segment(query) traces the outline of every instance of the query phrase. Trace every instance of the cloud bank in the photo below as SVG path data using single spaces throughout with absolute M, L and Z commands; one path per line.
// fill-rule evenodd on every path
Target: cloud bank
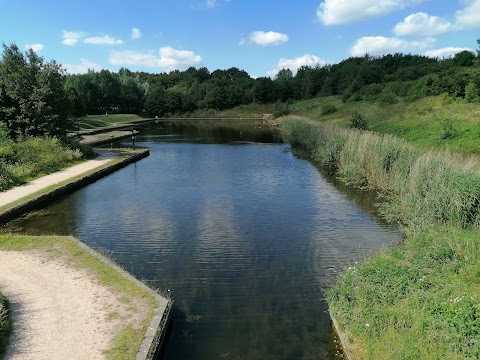
M 184 69 L 194 66 L 200 66 L 203 62 L 202 58 L 191 51 L 183 50 L 179 50 L 169 47 L 161 47 L 157 55 L 153 52 L 119 51 L 111 51 L 109 59 L 109 63 L 113 65 L 133 65 L 143 67 L 163 68 L 167 70 Z

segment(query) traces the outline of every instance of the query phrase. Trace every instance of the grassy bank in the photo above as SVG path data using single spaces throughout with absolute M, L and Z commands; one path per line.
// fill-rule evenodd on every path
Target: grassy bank
M 104 114 L 99 115 L 88 115 L 79 119 L 78 124 L 80 130 L 88 130 L 119 125 L 132 122 L 144 120 L 144 118 L 138 115 L 134 114 L 110 114 L 108 115 Z
M 11 329 L 11 325 L 9 316 L 8 311 L 8 305 L 7 300 L 0 292 L 0 359 L 4 352 L 8 343 L 8 339 Z
M 117 158 L 114 159 L 105 164 L 76 176 L 68 179 L 64 181 L 54 184 L 36 192 L 32 194 L 23 197 L 15 201 L 3 206 L 0 206 L 0 213 L 1 213 L 11 208 L 29 201 L 49 192 L 68 184 L 83 178 L 87 176 L 95 173 L 102 169 L 115 165 L 122 162 L 126 159 L 134 155 L 141 153 L 145 151 L 145 149 L 139 148 L 135 149 L 129 148 L 114 148 L 107 150 L 116 154 Z
M 451 359 L 478 358 L 480 354 L 480 270 L 480 175 L 469 164 L 461 165 L 457 157 L 422 152 L 405 141 L 391 136 L 321 125 L 309 121 L 286 118 L 282 127 L 290 134 L 291 142 L 307 149 L 315 161 L 334 168 L 340 178 L 349 184 L 378 190 L 382 197 L 381 213 L 387 218 L 402 224 L 407 236 L 403 244 L 374 256 L 356 268 L 349 268 L 340 278 L 337 285 L 328 292 L 330 311 L 344 328 L 360 359 Z
M 295 102 L 290 107 L 292 114 L 300 115 L 328 124 L 344 127 L 348 127 L 350 117 L 354 111 L 361 113 L 368 122 L 369 129 L 382 134 L 391 134 L 406 140 L 423 150 L 429 150 L 433 148 L 440 150 L 449 150 L 467 156 L 480 154 L 480 121 L 478 104 L 466 102 L 462 99 L 456 99 L 446 96 L 427 97 L 411 102 L 400 100 L 392 104 L 383 105 L 375 102 L 359 101 L 343 103 L 340 96 L 318 97 L 313 99 Z M 332 112 L 324 114 L 326 105 L 334 105 Z
M 0 191 L 6 190 L 12 187 L 20 185 L 39 177 L 59 170 L 79 162 L 84 157 L 84 153 L 90 155 L 85 146 L 77 144 L 70 147 L 63 144 L 57 139 L 53 138 L 29 138 L 29 139 L 17 142 L 9 141 L 0 141 Z
M 134 359 L 142 341 L 146 330 L 153 315 L 156 305 L 156 301 L 152 295 L 123 276 L 112 267 L 103 262 L 79 245 L 68 238 L 58 237 L 39 237 L 17 236 L 0 235 L 0 249 L 7 251 L 23 251 L 36 249 L 47 252 L 52 257 L 62 257 L 66 259 L 69 266 L 78 269 L 85 269 L 93 273 L 98 282 L 108 288 L 120 297 L 121 301 L 129 305 L 129 317 L 124 322 L 125 326 L 115 338 L 111 348 L 106 351 L 107 359 Z M 133 327 L 130 320 L 138 316 L 138 304 L 145 304 L 148 308 L 148 316 L 141 320 L 141 327 Z M 111 318 L 115 319 L 118 315 L 112 310 Z

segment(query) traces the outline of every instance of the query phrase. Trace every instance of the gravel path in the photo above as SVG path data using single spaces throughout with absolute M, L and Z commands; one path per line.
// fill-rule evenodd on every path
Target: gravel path
M 104 359 L 103 350 L 108 349 L 113 338 L 122 327 L 121 321 L 115 318 L 109 319 L 109 314 L 125 314 L 128 310 L 125 304 L 118 300 L 117 296 L 101 285 L 85 270 L 74 269 L 68 265 L 65 257 L 55 257 L 46 250 L 31 250 L 22 252 L 10 251 L 0 251 L 0 277 L 1 291 L 9 299 L 13 324 L 14 328 L 10 338 L 10 343 L 4 360 L 35 360 L 94 359 Z
M 82 163 L 46 176 L 39 178 L 28 183 L 0 193 L 0 207 L 4 206 L 8 204 L 52 185 L 69 179 L 94 169 L 107 163 L 116 157 L 116 155 L 107 151 L 98 151 L 99 155 L 96 159 L 87 161 Z

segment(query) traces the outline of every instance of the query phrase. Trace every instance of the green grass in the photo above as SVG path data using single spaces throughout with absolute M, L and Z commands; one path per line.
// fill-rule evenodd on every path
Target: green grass
M 358 267 L 350 267 L 341 276 L 337 285 L 329 291 L 327 296 L 331 312 L 348 331 L 348 337 L 360 359 L 478 359 L 480 355 L 480 239 L 478 231 L 461 230 L 450 227 L 428 227 L 415 234 L 408 236 L 403 245 L 386 250 L 368 259 Z
M 480 173 L 472 168 L 472 163 L 464 163 L 463 159 L 450 154 L 442 155 L 424 152 L 404 140 L 391 136 L 325 125 L 303 119 L 286 117 L 281 126 L 288 133 L 291 143 L 306 148 L 316 162 L 332 167 L 343 181 L 351 185 L 377 190 L 381 196 L 381 212 L 387 219 L 401 223 L 407 235 L 403 244 L 373 256 L 358 267 L 351 267 L 341 275 L 339 282 L 328 292 L 329 310 L 345 330 L 357 356 L 362 359 L 478 359 L 480 355 L 480 259 Z
M 189 117 L 210 118 L 208 117 L 217 118 L 262 118 L 263 114 L 269 114 L 273 113 L 276 104 L 264 104 L 250 103 L 252 104 L 238 106 L 231 109 L 223 110 L 205 109 L 207 110 L 202 109 L 183 115 Z
M 10 333 L 11 329 L 11 324 L 8 309 L 8 302 L 6 298 L 0 293 L 0 359 L 7 346 Z
M 423 150 L 447 150 L 461 154 L 465 156 L 480 155 L 480 110 L 477 104 L 466 103 L 463 99 L 455 99 L 443 96 L 425 98 L 411 102 L 401 102 L 386 106 L 382 106 L 376 103 L 363 101 L 343 103 L 339 97 L 321 97 L 303 101 L 298 101 L 291 105 L 292 114 L 304 116 L 323 123 L 347 127 L 351 116 L 354 111 L 359 112 L 368 121 L 369 129 L 384 134 L 391 134 L 408 141 Z M 445 120 L 450 121 L 456 133 L 454 137 L 449 139 L 442 139 L 443 127 Z M 322 107 L 325 103 L 337 106 L 337 111 L 331 114 L 322 115 Z
M 0 192 L 15 186 L 22 184 L 42 176 L 62 169 L 82 161 L 83 154 L 79 149 L 71 150 L 57 139 L 53 138 L 30 138 L 26 140 L 17 142 L 11 141 L 0 144 Z
M 123 148 L 119 149 L 109 149 L 110 152 L 116 153 L 118 157 L 105 164 L 86 172 L 61 182 L 47 187 L 34 193 L 24 197 L 6 205 L 0 207 L 0 213 L 6 210 L 29 201 L 39 196 L 47 193 L 58 188 L 80 179 L 85 177 L 98 171 L 101 169 L 114 165 L 123 161 L 127 158 L 135 154 L 145 151 L 145 149 L 140 149 Z
M 149 313 L 138 329 L 134 329 L 131 325 L 126 325 L 115 338 L 112 347 L 106 351 L 107 359 L 133 359 L 138 351 L 157 304 L 155 298 L 148 292 L 118 273 L 115 269 L 103 262 L 79 245 L 67 238 L 61 237 L 37 237 L 6 235 L 0 235 L 0 249 L 6 251 L 22 251 L 34 249 L 40 249 L 48 253 L 53 257 L 67 257 L 69 266 L 78 269 L 86 269 L 92 272 L 101 285 L 106 286 L 118 295 L 128 299 L 132 304 L 136 301 L 141 301 L 147 304 L 149 308 Z M 136 313 L 132 312 L 131 316 L 134 317 Z
M 106 127 L 124 125 L 127 123 L 144 120 L 144 118 L 138 115 L 132 114 L 110 114 L 107 116 L 104 114 L 100 115 L 88 115 L 82 118 L 78 119 L 78 125 L 81 130 L 88 130 Z

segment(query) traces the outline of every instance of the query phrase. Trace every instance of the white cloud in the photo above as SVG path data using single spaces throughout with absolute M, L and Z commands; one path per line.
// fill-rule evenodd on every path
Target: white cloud
M 131 38 L 135 40 L 138 39 L 140 39 L 142 37 L 142 33 L 141 33 L 140 29 L 136 28 L 132 28 L 131 31 Z
M 79 40 L 83 35 L 83 33 L 77 32 L 63 31 L 63 38 L 62 42 L 64 45 L 71 46 L 76 45 Z
M 64 64 L 62 65 L 66 70 L 69 74 L 84 74 L 88 72 L 88 70 L 100 71 L 102 68 L 102 66 L 98 64 L 83 58 L 80 60 L 80 64 Z
M 456 21 L 459 27 L 480 27 L 480 0 L 464 0 L 465 8 L 456 12 Z
M 206 0 L 206 1 L 203 6 L 204 6 L 211 9 L 214 8 L 215 8 L 221 4 L 219 3 L 227 3 L 231 1 L 232 0 Z
M 288 35 L 276 32 L 270 31 L 266 32 L 264 31 L 255 31 L 250 34 L 248 42 L 252 43 L 263 46 L 280 45 L 288 41 L 289 39 Z M 240 41 L 240 45 L 244 45 L 247 41 L 243 39 Z
M 217 6 L 217 1 L 215 0 L 207 0 L 206 4 L 207 8 L 213 8 Z
M 446 19 L 440 17 L 432 16 L 422 12 L 418 12 L 410 15 L 405 18 L 403 22 L 396 24 L 392 31 L 398 36 L 418 36 L 422 37 L 429 36 L 433 36 L 445 33 L 453 29 L 453 25 Z
M 91 37 L 85 38 L 83 41 L 84 43 L 98 45 L 119 45 L 123 44 L 123 40 L 113 38 L 107 35 L 103 35 L 105 36 Z
M 202 58 L 191 51 L 181 50 L 177 50 L 170 47 L 163 47 L 159 49 L 158 55 L 151 51 L 149 52 L 121 51 L 113 51 L 110 53 L 109 62 L 114 65 L 131 65 L 162 68 L 169 70 L 180 69 L 184 69 L 193 66 L 200 66 L 203 62 Z
M 432 47 L 436 40 L 432 38 L 426 38 L 420 41 L 409 41 L 397 38 L 390 38 L 379 36 L 373 37 L 363 37 L 357 40 L 353 47 L 351 49 L 351 56 L 362 56 L 367 53 L 370 55 L 382 55 L 398 53 L 418 53 L 418 51 L 424 51 Z
M 317 16 L 321 23 L 325 25 L 334 25 L 345 24 L 383 15 L 396 10 L 400 10 L 413 5 L 418 4 L 426 0 L 352 0 L 348 1 L 344 0 L 325 0 L 319 4 L 317 11 Z
M 306 55 L 293 59 L 280 59 L 278 63 L 274 69 L 267 72 L 270 77 L 274 77 L 280 70 L 285 69 L 289 69 L 295 74 L 299 68 L 303 66 L 307 66 L 314 67 L 318 65 L 323 66 L 327 64 L 328 62 L 314 55 L 306 54 Z
M 473 49 L 467 48 L 446 47 L 448 48 L 444 48 L 433 50 L 429 50 L 424 53 L 424 55 L 429 57 L 442 59 L 444 58 L 448 58 L 452 57 L 456 54 L 463 51 L 469 51 L 474 53 Z
M 25 46 L 25 50 L 27 50 L 31 49 L 35 52 L 37 53 L 43 50 L 44 49 L 44 45 L 42 44 L 36 43 L 38 44 L 26 44 Z

